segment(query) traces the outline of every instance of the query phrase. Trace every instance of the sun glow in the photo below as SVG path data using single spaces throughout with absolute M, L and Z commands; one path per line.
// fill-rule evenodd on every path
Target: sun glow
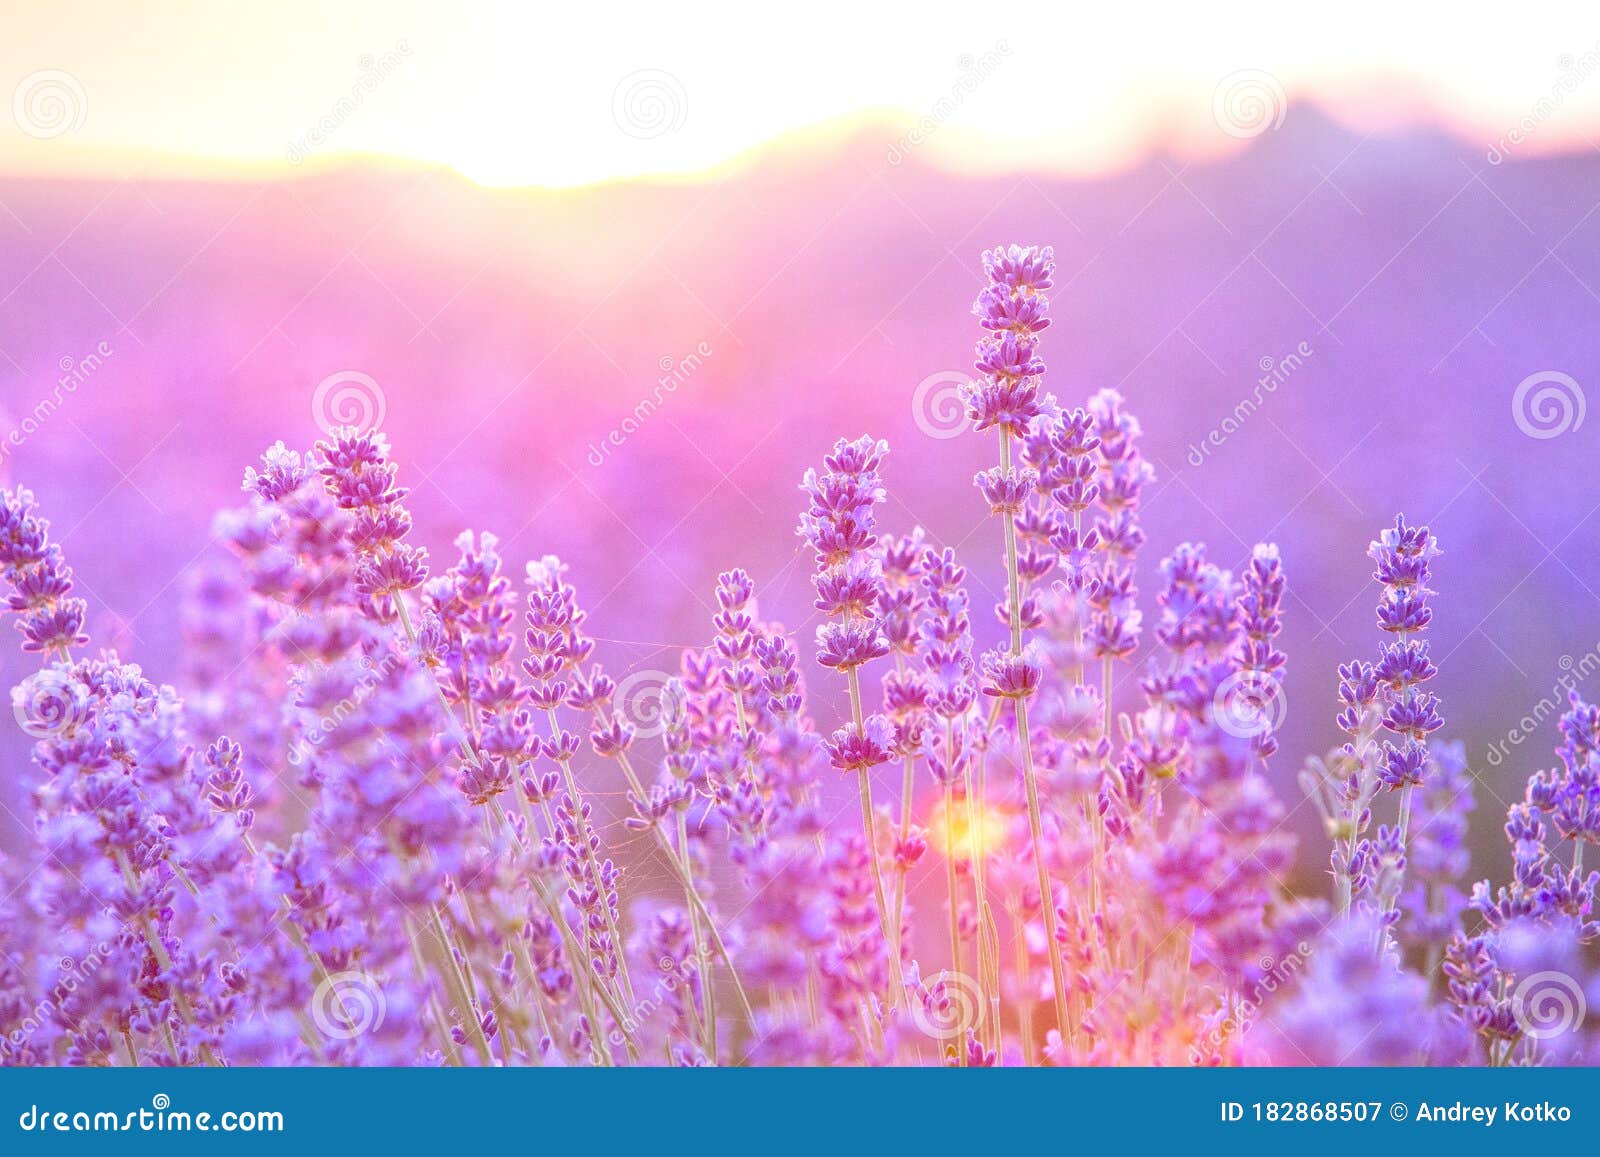
M 970 861 L 981 849 L 986 856 L 992 856 L 1006 845 L 1010 822 L 1009 813 L 992 803 L 975 799 L 970 810 L 966 801 L 956 801 L 953 814 L 947 813 L 942 798 L 935 807 L 929 822 L 931 845 L 939 854 L 952 853 L 956 859 Z
M 298 0 L 244 8 L 178 0 L 156 7 L 64 0 L 9 13 L 0 70 L 14 115 L 0 118 L 0 168 L 33 172 L 315 167 L 370 155 L 453 168 L 481 184 L 570 186 L 643 176 L 702 174 L 781 136 L 819 125 L 878 132 L 886 163 L 1087 172 L 1119 167 L 1152 152 L 1187 158 L 1223 153 L 1276 128 L 1287 105 L 1311 101 L 1362 130 L 1430 120 L 1489 143 L 1524 125 L 1523 152 L 1578 146 L 1600 115 L 1600 85 L 1575 83 L 1600 68 L 1600 50 L 1583 4 L 1557 2 L 1518 22 L 1465 22 L 1443 39 L 1431 11 L 1353 0 L 1336 23 L 1274 4 L 1243 3 L 1227 13 L 1175 3 L 1159 11 L 1021 2 L 1003 10 L 932 0 L 915 13 L 818 0 L 823 11 L 780 28 L 759 8 L 652 4 L 621 0 L 601 17 L 579 8 L 481 0 L 445 5 Z M 1384 26 L 1382 47 L 1367 31 Z

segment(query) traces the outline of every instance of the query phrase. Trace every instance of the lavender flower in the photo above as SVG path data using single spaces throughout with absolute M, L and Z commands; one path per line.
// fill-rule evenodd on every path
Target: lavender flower
M 834 768 L 858 772 L 865 857 L 869 865 L 883 946 L 895 943 L 883 881 L 870 780 L 870 769 L 891 759 L 894 750 L 893 726 L 884 716 L 865 717 L 858 670 L 869 661 L 886 656 L 891 648 L 875 616 L 885 593 L 881 561 L 871 550 L 877 543 L 874 508 L 883 497 L 879 468 L 888 453 L 888 443 L 863 437 L 854 442 L 838 441 L 825 461 L 823 475 L 808 469 L 801 486 L 811 501 L 798 530 L 816 552 L 816 608 L 831 619 L 817 631 L 818 662 L 846 674 L 851 706 L 851 721 L 832 735 L 827 745 Z M 890 953 L 889 1003 L 896 1006 L 905 996 L 898 953 Z
M 1039 335 L 1047 327 L 1045 291 L 1053 286 L 1053 250 L 1015 246 L 986 251 L 982 259 L 990 282 L 973 307 L 985 334 L 977 343 L 974 363 L 981 377 L 966 389 L 967 408 L 977 430 L 997 429 L 999 437 L 999 467 L 978 474 L 974 481 L 993 513 L 1001 517 L 1007 585 L 1005 604 L 996 611 L 1009 629 L 1009 650 L 986 661 L 987 692 L 1010 703 L 1019 751 L 1052 980 L 1055 1012 L 1060 1032 L 1071 1031 L 1064 965 L 1057 929 L 1057 903 L 1047 864 L 1046 835 L 1026 703 L 1043 673 L 1037 654 L 1024 658 L 1023 633 L 1043 621 L 1024 601 L 1024 574 L 1043 570 L 1031 565 L 1025 573 L 1018 544 L 1018 521 L 1043 475 L 1030 468 L 1019 468 L 1013 463 L 1012 441 L 1029 438 L 1034 421 L 1046 414 L 1038 396 L 1045 365 L 1038 355 Z M 981 942 L 980 972 L 992 977 L 996 970 L 994 936 Z M 974 860 L 977 901 L 981 911 L 988 905 L 984 857 Z M 1042 447 L 1037 455 L 1041 466 L 1052 467 Z M 985 926 L 993 919 L 984 913 Z
M 1423 974 L 1431 976 L 1455 930 L 1459 928 L 1468 897 L 1459 886 L 1469 866 L 1470 854 L 1467 846 L 1468 816 L 1474 807 L 1473 782 L 1461 744 L 1431 743 L 1428 770 L 1418 796 L 1411 847 L 1408 854 L 1409 896 L 1405 905 L 1407 941 L 1425 946 L 1428 962 Z
M 1420 783 L 1427 758 L 1426 737 L 1444 724 L 1437 712 L 1437 697 L 1416 689 L 1438 672 L 1429 659 L 1427 642 L 1416 638 L 1430 623 L 1433 614 L 1428 604 L 1431 559 L 1440 553 L 1428 529 L 1408 527 L 1402 516 L 1369 547 L 1368 555 L 1377 563 L 1373 576 L 1386 588 L 1378 607 L 1378 625 L 1395 639 L 1383 646 L 1373 677 L 1387 689 L 1387 704 L 1382 720 L 1383 728 L 1398 737 L 1401 743 L 1384 742 L 1381 775 L 1386 786 L 1394 791 Z
M 1591 966 L 1599 872 L 1584 863 L 1600 836 L 1600 711 L 1575 695 L 1559 725 L 1558 765 L 1535 768 L 1507 816 L 1509 877 L 1462 895 L 1473 778 L 1460 745 L 1442 742 L 1429 645 L 1433 536 L 1399 519 L 1372 544 L 1383 647 L 1338 669 L 1339 748 L 1305 769 L 1332 846 L 1335 904 L 1304 898 L 1269 767 L 1281 744 L 1288 576 L 1275 546 L 1258 545 L 1234 572 L 1194 543 L 1175 546 L 1160 565 L 1149 632 L 1140 607 L 1141 510 L 1153 476 L 1126 400 L 1104 389 L 1073 409 L 1044 392 L 1050 249 L 1012 246 L 986 252 L 969 414 L 997 448 L 973 486 L 998 522 L 1002 584 L 975 631 L 971 595 L 988 581 L 925 531 L 889 532 L 881 440 L 841 440 L 801 484 L 816 622 L 795 633 L 764 617 L 751 572 L 721 570 L 703 640 L 661 671 L 623 673 L 565 564 L 546 555 L 513 582 L 512 541 L 467 531 L 443 569 L 429 567 L 385 436 L 341 429 L 308 454 L 276 442 L 244 476 L 242 505 L 217 517 L 227 553 L 194 577 L 182 608 L 184 695 L 109 650 L 87 658 L 86 606 L 28 491 L 0 491 L 0 577 L 28 659 L 11 699 L 32 754 L 24 779 L 32 823 L 16 855 L 0 859 L 0 1063 L 109 1065 L 1136 1064 L 1581 1064 L 1600 1058 L 1600 978 Z M 812 696 L 798 652 L 814 629 L 816 660 L 838 696 Z M 1116 663 L 1137 658 L 1141 704 L 1114 703 Z M 830 769 L 855 776 L 861 827 L 836 819 L 842 788 Z M 898 778 L 894 807 L 873 807 L 873 776 Z
M 73 585 L 71 568 L 66 565 L 60 549 L 49 541 L 48 522 L 33 515 L 34 497 L 28 490 L 19 488 L 15 490 L 0 490 L 0 573 L 11 592 L 5 607 L 18 616 L 16 627 L 24 637 L 23 650 L 50 658 L 66 658 L 71 649 L 88 644 L 88 636 L 82 632 L 88 607 L 82 599 L 69 596 Z
M 317 443 L 318 470 L 339 507 L 355 514 L 350 540 L 360 559 L 356 572 L 356 587 L 373 602 L 383 618 L 400 594 L 420 586 L 427 576 L 426 552 L 405 542 L 413 521 L 404 503 L 408 491 L 396 485 L 397 470 L 385 434 L 344 427 L 333 432 L 329 441 Z
M 1311 950 L 1309 969 L 1285 1000 L 1268 1006 L 1256 1031 L 1266 1057 L 1278 1065 L 1373 1065 L 1458 1064 L 1467 1057 L 1470 1045 L 1459 1023 L 1428 1002 L 1427 984 L 1422 978 L 1399 967 L 1392 957 L 1374 955 L 1372 945 L 1379 932 L 1369 920 L 1359 917 L 1335 924 Z

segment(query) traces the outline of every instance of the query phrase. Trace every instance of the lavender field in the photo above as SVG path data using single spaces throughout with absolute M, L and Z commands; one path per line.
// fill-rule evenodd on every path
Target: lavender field
M 0 186 L 0 562 L 16 634 L 0 662 L 16 723 L 0 741 L 0 1059 L 19 1065 L 1585 1065 L 1600 1062 L 1594 901 L 1600 822 L 1600 531 L 1586 400 L 1600 348 L 1600 148 L 1541 157 L 1427 128 L 1355 132 L 1305 103 L 1227 158 L 1151 158 L 1109 177 L 954 173 L 924 162 L 888 122 L 781 138 L 705 181 L 644 180 L 563 191 L 482 189 L 443 169 L 372 162 L 262 179 L 8 177 Z

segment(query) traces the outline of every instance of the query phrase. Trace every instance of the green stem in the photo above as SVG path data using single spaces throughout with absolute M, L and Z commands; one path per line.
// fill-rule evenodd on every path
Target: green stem
M 652 830 L 659 846 L 679 879 L 690 905 L 698 911 L 707 928 L 718 955 L 722 959 L 732 985 L 743 1009 L 749 1029 L 754 1032 L 755 1015 L 752 1004 L 739 977 L 731 955 L 721 935 L 716 922 L 690 875 L 686 874 L 665 834 L 659 826 L 652 825 Z M 630 787 L 640 799 L 646 798 L 646 792 L 626 753 L 622 751 L 616 757 Z
M 696 954 L 696 969 L 700 976 L 705 1006 L 705 1015 L 703 1029 L 703 1045 L 706 1055 L 713 1064 L 717 1062 L 717 1020 L 714 981 L 705 944 L 705 934 L 699 908 L 692 899 L 696 891 L 693 882 L 693 863 L 689 851 L 686 812 L 680 809 L 676 815 L 679 860 L 685 894 L 689 901 L 691 922 Z
M 869 770 L 863 767 L 859 772 L 859 793 L 863 828 L 872 875 L 881 931 L 889 961 L 892 991 L 888 995 L 888 1006 L 895 1009 L 904 1001 L 905 985 L 900 957 L 892 948 L 899 940 L 892 935 L 889 925 L 890 912 L 887 902 L 877 844 L 875 820 L 871 797 Z M 857 668 L 849 668 L 847 675 L 853 718 L 858 734 L 864 734 L 864 721 L 859 676 Z
M 979 757 L 977 786 L 974 792 L 970 767 L 963 767 L 963 779 L 969 831 L 974 844 L 971 860 L 976 914 L 980 1004 L 985 1003 L 985 993 L 989 1010 L 987 1030 L 992 1036 L 988 1046 L 999 1052 L 1001 990 L 998 930 L 989 900 L 987 881 L 987 815 L 979 813 L 989 797 L 987 784 L 988 754 L 987 745 Z M 997 721 L 1000 703 L 997 699 L 991 711 L 987 732 L 991 734 Z
M 442 971 L 448 982 L 453 981 L 456 989 L 456 998 L 462 1005 L 462 1018 L 470 1024 L 472 1038 L 486 1065 L 493 1065 L 493 1052 L 483 1029 L 481 1019 L 477 1012 L 475 996 L 467 973 L 457 955 L 440 906 L 435 902 L 430 911 L 445 963 Z
M 907 754 L 904 759 L 899 830 L 899 842 L 903 846 L 909 837 L 911 822 L 911 802 L 914 784 L 915 756 Z M 893 952 L 896 958 L 900 957 L 902 945 L 905 900 L 908 885 L 906 868 L 897 861 L 895 895 L 893 907 L 893 929 L 894 933 Z
M 1020 904 L 1008 901 L 1008 916 L 1015 931 L 1014 936 L 1015 966 L 1019 984 L 1021 1006 L 1019 1010 L 1023 1057 L 1035 1056 L 1032 986 L 1028 979 L 1031 969 L 1031 965 L 1025 930 L 1026 923 Z
M 1064 1038 L 1074 1034 L 1068 1013 L 1064 964 L 1057 932 L 1057 923 L 1053 892 L 1046 864 L 1040 802 L 1030 743 L 1023 739 L 1022 746 L 1025 788 L 1028 802 L 1029 818 L 1052 974 L 1056 1016 Z M 1027 735 L 1026 699 L 1018 698 L 1016 702 L 1017 726 L 1020 734 Z
M 945 818 L 944 822 L 945 839 L 946 880 L 949 896 L 950 913 L 949 917 L 952 971 L 959 976 L 962 970 L 962 958 L 959 925 L 959 891 L 954 840 L 955 806 L 953 785 L 947 784 L 944 789 Z M 967 1061 L 967 1052 L 963 1044 L 958 1050 L 959 1064 L 965 1068 Z
M 1015 720 L 1017 737 L 1022 758 L 1031 834 L 1052 973 L 1056 1016 L 1064 1039 L 1073 1035 L 1067 1004 L 1064 966 L 1057 930 L 1054 896 L 1046 863 L 1041 808 L 1037 776 L 1032 755 L 1025 696 L 1015 699 Z M 1015 520 L 1007 514 L 1003 519 L 1006 570 L 1009 593 L 1009 613 L 1012 656 L 1020 656 L 1022 652 L 1019 573 Z M 1002 425 L 999 430 L 1001 469 L 1011 469 L 1010 433 Z
M 560 759 L 559 762 L 567 792 L 572 802 L 573 815 L 578 829 L 582 855 L 594 874 L 596 883 L 600 882 L 600 865 L 596 861 L 592 850 L 591 831 L 583 809 L 583 798 L 579 790 L 569 759 Z M 607 929 L 615 948 L 618 964 L 619 994 L 628 1005 L 636 1003 L 627 960 L 627 955 L 618 924 L 609 904 L 602 899 Z M 559 742 L 561 730 L 555 710 L 552 706 L 546 713 L 552 741 Z

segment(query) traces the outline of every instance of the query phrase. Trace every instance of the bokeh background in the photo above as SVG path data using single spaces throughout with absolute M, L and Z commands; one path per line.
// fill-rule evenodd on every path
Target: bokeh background
M 980 249 L 1010 240 L 1054 245 L 1060 270 L 1045 348 L 1049 389 L 1068 404 L 1113 385 L 1142 418 L 1158 481 L 1147 496 L 1141 588 L 1153 597 L 1159 558 L 1185 539 L 1238 566 L 1258 539 L 1279 543 L 1289 572 L 1287 714 L 1274 777 L 1293 806 L 1299 762 L 1334 742 L 1335 664 L 1377 649 L 1367 541 L 1400 510 L 1438 533 L 1437 692 L 1480 780 L 1476 873 L 1504 875 L 1501 806 L 1550 755 L 1564 681 L 1600 695 L 1598 418 L 1584 416 L 1600 363 L 1600 13 L 1559 3 L 1480 27 L 1456 10 L 1353 4 L 1334 13 L 1045 6 L 809 9 L 802 28 L 750 8 L 628 8 L 606 16 L 492 4 L 67 5 L 5 5 L 0 104 L 0 481 L 34 489 L 76 569 L 95 638 L 181 685 L 183 592 L 227 556 L 212 534 L 213 513 L 238 501 L 242 468 L 275 439 L 309 448 L 335 389 L 382 408 L 424 541 L 442 561 L 460 529 L 493 529 L 514 561 L 557 553 L 572 565 L 608 667 L 662 671 L 708 637 L 714 575 L 741 564 L 757 578 L 763 611 L 810 636 L 808 561 L 794 537 L 799 478 L 837 436 L 872 432 L 892 441 L 890 521 L 956 547 L 989 592 L 998 589 L 999 543 L 970 482 L 993 445 L 958 429 L 950 394 L 969 366 Z M 0 839 L 15 839 L 26 785 L 24 736 L 0 736 Z M 9 686 L 24 669 L 7 646 L 0 677 Z M 1132 707 L 1141 651 L 1118 693 Z M 1316 846 L 1301 856 L 1309 887 L 1322 863 Z M 1314 838 L 1315 814 L 1302 806 L 1294 826 Z

